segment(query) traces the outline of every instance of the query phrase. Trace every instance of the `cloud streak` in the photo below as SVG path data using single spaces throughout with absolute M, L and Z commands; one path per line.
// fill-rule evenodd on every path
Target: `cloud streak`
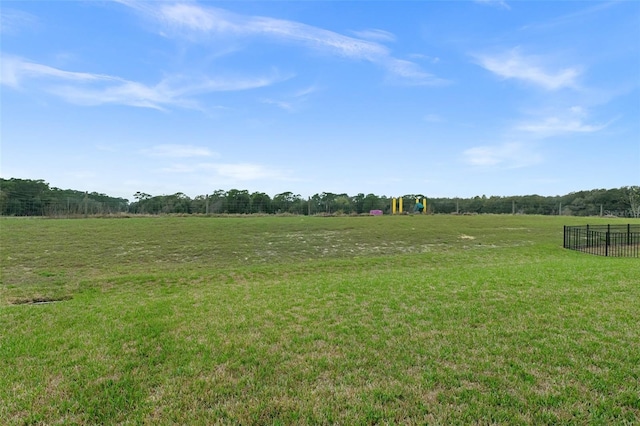
M 16 89 L 31 89 L 52 94 L 74 104 L 87 105 L 117 104 L 163 110 L 167 107 L 176 107 L 201 109 L 196 99 L 200 95 L 216 92 L 248 90 L 268 86 L 287 78 L 275 74 L 270 76 L 245 78 L 237 77 L 227 79 L 203 77 L 168 77 L 153 86 L 108 75 L 68 71 L 32 62 L 22 58 L 3 55 L 0 71 L 0 84 Z
M 515 129 L 518 130 L 546 137 L 569 133 L 591 133 L 599 131 L 605 128 L 609 124 L 588 124 L 579 119 L 565 119 L 558 117 L 548 117 L 539 122 L 520 123 Z
M 2 65 L 0 71 L 0 83 L 15 88 L 19 87 L 24 80 L 35 79 L 44 79 L 49 78 L 61 80 L 80 82 L 100 82 L 123 83 L 125 80 L 106 75 L 95 74 L 79 72 L 71 72 L 31 62 L 18 57 L 6 55 L 2 55 L 1 59 Z
M 367 30 L 353 31 L 352 30 L 352 34 L 359 38 L 364 39 L 375 41 L 386 42 L 392 42 L 396 40 L 395 35 L 387 31 L 382 30 L 378 29 L 365 29 Z
M 511 8 L 507 2 L 503 0 L 475 0 L 476 3 L 506 10 L 510 10 Z
M 289 112 L 293 112 L 299 109 L 300 105 L 304 104 L 309 97 L 314 93 L 319 90 L 316 86 L 310 86 L 305 88 L 301 89 L 289 96 L 285 97 L 281 99 L 263 98 L 259 101 L 265 104 L 274 105 L 284 110 Z
M 544 138 L 567 134 L 578 133 L 593 133 L 602 130 L 608 126 L 611 122 L 595 124 L 587 122 L 588 116 L 588 111 L 584 108 L 580 106 L 574 106 L 565 110 L 558 111 L 552 114 L 539 115 L 539 118 L 519 123 L 515 126 L 514 130 L 530 135 Z
M 553 91 L 565 88 L 577 88 L 577 79 L 581 73 L 579 68 L 575 67 L 562 68 L 556 71 L 550 71 L 544 67 L 542 58 L 535 56 L 528 56 L 522 55 L 518 49 L 512 49 L 502 54 L 494 55 L 476 55 L 477 64 L 504 79 L 514 79 L 530 83 L 548 90 Z
M 26 12 L 11 9 L 4 7 L 0 11 L 0 33 L 11 35 L 18 34 L 26 29 L 36 29 L 39 25 L 39 21 L 37 17 Z
M 380 30 L 369 30 L 362 32 L 356 32 L 361 38 L 351 37 L 331 31 L 294 21 L 258 16 L 245 16 L 214 7 L 205 7 L 192 3 L 151 4 L 125 0 L 119 2 L 135 9 L 159 23 L 162 27 L 162 32 L 169 31 L 175 36 L 203 42 L 223 36 L 253 38 L 262 40 L 269 39 L 301 46 L 312 51 L 319 51 L 353 60 L 366 61 L 382 67 L 394 76 L 416 85 L 439 85 L 447 82 L 443 79 L 439 78 L 421 69 L 418 64 L 394 57 L 388 48 L 378 41 L 390 41 L 395 37 L 390 33 Z
M 539 163 L 542 159 L 540 155 L 532 151 L 530 147 L 520 142 L 509 142 L 497 145 L 491 145 L 474 147 L 466 150 L 463 153 L 464 162 L 473 166 L 494 168 L 492 167 L 515 168 L 519 168 L 528 166 Z

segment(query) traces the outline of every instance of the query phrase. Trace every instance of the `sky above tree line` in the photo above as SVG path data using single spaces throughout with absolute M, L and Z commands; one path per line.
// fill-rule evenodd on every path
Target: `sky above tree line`
M 275 194 L 291 191 L 304 197 L 320 192 L 369 193 L 392 196 L 418 192 L 433 197 L 469 197 L 477 195 L 557 195 L 585 189 L 640 185 L 640 2 L 412 1 L 223 1 L 3 1 L 0 9 L 1 177 L 45 180 L 54 187 L 93 191 L 130 199 L 137 190 L 156 195 L 182 192 L 191 196 L 236 188 Z

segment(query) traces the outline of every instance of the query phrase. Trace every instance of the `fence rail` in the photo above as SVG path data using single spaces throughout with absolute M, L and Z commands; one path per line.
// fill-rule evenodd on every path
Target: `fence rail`
M 601 256 L 622 257 L 640 257 L 640 225 L 634 224 L 629 224 L 625 225 L 596 225 L 564 226 L 564 248 L 570 249 Z

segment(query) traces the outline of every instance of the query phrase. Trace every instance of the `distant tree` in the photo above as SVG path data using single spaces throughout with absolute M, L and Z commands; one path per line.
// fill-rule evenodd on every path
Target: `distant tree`
M 291 192 L 280 193 L 275 195 L 273 199 L 272 204 L 274 212 L 279 213 L 291 213 L 290 209 L 294 203 L 296 196 Z
M 0 179 L 0 187 L 4 194 L 4 202 L 2 214 L 20 216 L 37 216 L 43 214 L 43 207 L 51 201 L 51 192 L 48 184 L 43 180 L 35 180 L 10 178 L 12 179 Z
M 163 211 L 163 207 L 166 203 L 164 196 L 154 196 L 141 201 L 141 205 L 143 206 L 143 212 L 151 214 L 158 214 Z
M 271 213 L 271 207 L 272 201 L 270 197 L 266 193 L 260 192 L 255 192 L 250 195 L 251 205 L 251 213 Z
M 251 199 L 247 190 L 232 189 L 227 192 L 227 208 L 229 213 L 242 214 L 246 214 L 250 213 L 250 205 Z
M 308 201 L 302 198 L 300 194 L 296 194 L 292 196 L 292 200 L 291 204 L 289 208 L 289 213 L 296 214 L 308 214 Z
M 626 192 L 628 198 L 632 216 L 635 218 L 640 218 L 640 186 L 629 186 L 624 188 Z
M 146 201 L 152 198 L 151 194 L 144 193 L 138 190 L 133 196 L 136 201 L 131 207 L 132 212 L 137 213 L 146 213 L 145 208 Z
M 8 179 L 0 178 L 0 214 L 20 216 L 29 215 L 60 215 L 99 214 L 123 211 L 154 214 L 163 213 L 273 213 L 311 214 L 328 213 L 360 214 L 375 210 L 382 210 L 388 214 L 391 209 L 389 197 L 360 193 L 352 197 L 345 193 L 322 192 L 307 199 L 291 192 L 278 193 L 272 200 L 266 193 L 234 189 L 228 191 L 218 190 L 207 196 L 200 195 L 193 199 L 180 192 L 170 195 L 153 196 L 138 190 L 133 196 L 135 200 L 132 204 L 127 199 L 111 197 L 105 194 L 68 189 L 52 188 L 44 180 Z M 433 198 L 428 200 L 427 204 L 430 211 L 436 213 L 470 212 L 500 214 L 515 212 L 525 214 L 563 214 L 583 216 L 605 214 L 640 217 L 640 185 L 612 189 L 597 189 L 575 192 L 560 196 L 523 195 L 506 197 L 481 195 L 471 198 Z M 405 211 L 411 210 L 416 200 L 426 198 L 423 194 L 407 194 L 402 197 Z
M 353 207 L 351 202 L 351 198 L 346 194 L 342 193 L 337 195 L 336 196 L 333 201 L 333 209 L 335 213 L 340 214 L 349 214 L 353 211 Z
M 0 213 L 4 214 L 5 211 L 9 201 L 9 196 L 7 192 L 1 187 L 0 188 Z
M 324 211 L 324 209 L 322 199 L 320 194 L 314 194 L 309 200 L 308 212 L 312 215 L 318 214 L 320 212 Z
M 466 210 L 471 213 L 483 213 L 484 202 L 486 201 L 486 196 L 483 195 L 482 197 L 476 196 L 472 199 L 466 204 Z
M 626 216 L 627 211 L 629 207 L 628 202 L 628 197 L 626 187 L 621 188 L 606 190 L 602 199 L 598 201 L 602 203 L 607 213 L 608 214 L 612 214 L 618 216 Z
M 162 212 L 171 213 L 176 213 L 187 214 L 191 213 L 191 200 L 188 196 L 181 192 L 164 197 L 165 205 Z
M 190 211 L 193 213 L 202 214 L 207 213 L 207 204 L 209 200 L 207 195 L 199 195 L 191 200 L 190 207 Z
M 365 194 L 363 193 L 359 193 L 355 196 L 351 198 L 350 202 L 351 200 L 352 211 L 357 214 L 361 214 L 364 213 L 364 206 Z
M 220 189 L 214 191 L 212 195 L 209 198 L 209 212 L 216 214 L 227 212 L 228 207 L 227 206 L 227 195 L 226 191 Z
M 512 213 L 513 209 L 513 205 L 510 201 L 503 197 L 491 196 L 485 200 L 483 209 L 486 213 L 497 214 L 501 214 Z
M 335 200 L 337 196 L 338 195 L 330 192 L 324 192 L 319 195 L 321 196 L 320 197 L 321 203 L 324 209 L 325 213 L 332 213 L 334 210 L 333 205 Z
M 387 197 L 380 197 L 374 194 L 370 193 L 365 196 L 362 200 L 362 213 L 367 213 L 373 210 L 389 210 L 389 205 Z
M 428 210 L 434 213 L 441 213 L 448 214 L 455 213 L 458 209 L 462 208 L 462 204 L 460 200 L 456 199 L 440 198 L 432 198 L 427 200 Z
M 140 191 L 137 191 L 133 196 L 136 200 L 140 201 L 150 199 L 152 196 L 149 194 L 144 193 Z

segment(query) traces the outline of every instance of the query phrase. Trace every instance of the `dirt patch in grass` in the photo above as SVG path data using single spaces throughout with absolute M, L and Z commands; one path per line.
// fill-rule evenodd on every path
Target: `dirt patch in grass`
M 59 296 L 53 297 L 41 296 L 22 298 L 11 299 L 7 302 L 14 305 L 21 305 L 32 304 L 30 305 L 39 304 L 43 304 L 54 303 L 69 300 L 73 298 L 68 295 L 63 296 Z

